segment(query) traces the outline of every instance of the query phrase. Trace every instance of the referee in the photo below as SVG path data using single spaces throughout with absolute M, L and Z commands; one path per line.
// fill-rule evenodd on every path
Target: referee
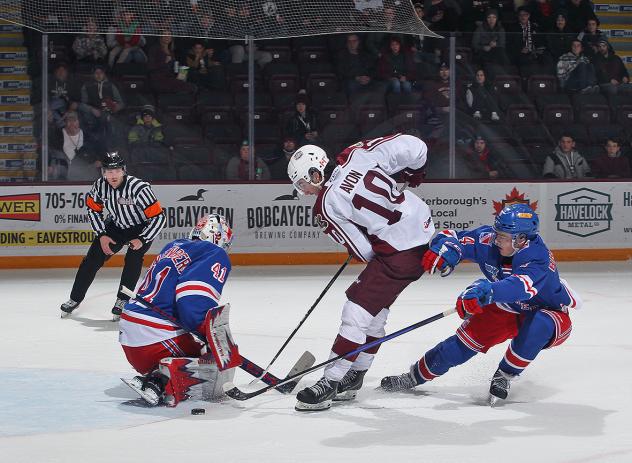
M 86 200 L 88 215 L 96 237 L 78 268 L 69 300 L 61 305 L 62 318 L 68 315 L 81 304 L 98 271 L 109 257 L 121 250 L 125 245 L 129 246 L 125 256 L 125 261 L 120 284 L 131 289 L 135 287 L 141 272 L 144 255 L 150 247 L 152 242 L 165 225 L 165 217 L 161 206 L 154 194 L 150 184 L 126 173 L 125 162 L 118 152 L 107 153 L 102 166 L 103 177 L 95 181 Z M 118 320 L 123 308 L 129 297 L 119 292 L 112 311 L 114 321 Z M 108 216 L 103 215 L 106 210 Z

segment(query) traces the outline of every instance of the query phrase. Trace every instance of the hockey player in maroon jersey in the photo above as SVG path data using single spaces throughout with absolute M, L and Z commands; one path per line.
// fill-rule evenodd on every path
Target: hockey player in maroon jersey
M 329 179 L 325 182 L 325 170 L 328 160 L 325 150 L 313 145 L 305 145 L 295 152 L 288 165 L 288 174 L 299 193 L 317 196 L 313 212 L 316 219 L 330 237 L 347 248 L 348 252 L 367 265 L 358 278 L 346 291 L 347 300 L 343 307 L 339 331 L 331 350 L 330 358 L 350 351 L 365 343 L 384 335 L 389 308 L 401 291 L 423 274 L 421 259 L 434 232 L 434 227 L 429 208 L 424 201 L 410 191 L 399 192 L 392 176 L 399 173 L 411 188 L 419 185 L 424 177 L 424 168 L 427 158 L 427 148 L 424 142 L 411 135 L 397 134 L 353 144 L 338 155 L 337 164 Z M 355 397 L 378 349 L 378 347 L 332 363 L 317 383 L 297 393 L 296 411 L 329 409 L 333 400 L 351 400 Z

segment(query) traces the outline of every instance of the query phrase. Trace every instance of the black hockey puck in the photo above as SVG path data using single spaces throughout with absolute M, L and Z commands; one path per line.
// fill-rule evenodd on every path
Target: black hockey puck
M 205 413 L 205 409 L 203 408 L 195 408 L 191 410 L 191 414 L 194 415 L 204 415 Z

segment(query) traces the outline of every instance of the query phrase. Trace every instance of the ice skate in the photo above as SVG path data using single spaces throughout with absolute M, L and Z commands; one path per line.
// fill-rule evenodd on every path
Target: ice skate
M 128 380 L 121 378 L 124 383 L 132 389 L 150 406 L 156 406 L 160 404 L 162 400 L 164 387 L 161 375 L 152 374 L 147 376 L 136 376 L 130 380 Z
M 80 305 L 80 302 L 75 302 L 74 300 L 70 299 L 69 299 L 60 306 L 61 314 L 61 318 L 65 318 L 69 317 L 74 310 Z
M 337 393 L 333 399 L 335 401 L 346 401 L 355 399 L 358 391 L 362 386 L 364 377 L 367 371 L 368 370 L 357 371 L 359 370 L 349 370 L 338 384 Z
M 419 384 L 413 375 L 409 372 L 400 375 L 390 376 L 384 377 L 381 381 L 381 389 L 387 392 L 397 392 L 411 389 Z
M 294 408 L 298 411 L 317 411 L 329 409 L 335 396 L 336 395 L 339 383 L 334 381 L 331 381 L 324 377 L 323 377 L 312 386 L 299 391 L 297 395 L 297 402 Z
M 511 375 L 500 370 L 500 368 L 496 370 L 490 385 L 490 389 L 489 402 L 490 406 L 495 406 L 500 400 L 504 400 L 507 398 L 510 388 L 510 383 L 511 379 L 515 377 L 515 375 Z
M 113 318 L 112 316 L 112 321 L 118 321 L 120 320 L 120 316 L 125 306 L 125 304 L 129 301 L 118 298 L 117 299 L 111 311 Z

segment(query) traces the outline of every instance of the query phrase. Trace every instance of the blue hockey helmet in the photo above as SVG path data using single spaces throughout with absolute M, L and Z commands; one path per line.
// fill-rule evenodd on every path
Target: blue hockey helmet
M 510 234 L 515 238 L 521 235 L 525 235 L 529 239 L 533 239 L 537 235 L 539 228 L 539 218 L 532 208 L 526 204 L 522 203 L 516 203 L 507 206 L 497 215 L 494 224 L 494 229 L 498 232 L 502 232 Z

